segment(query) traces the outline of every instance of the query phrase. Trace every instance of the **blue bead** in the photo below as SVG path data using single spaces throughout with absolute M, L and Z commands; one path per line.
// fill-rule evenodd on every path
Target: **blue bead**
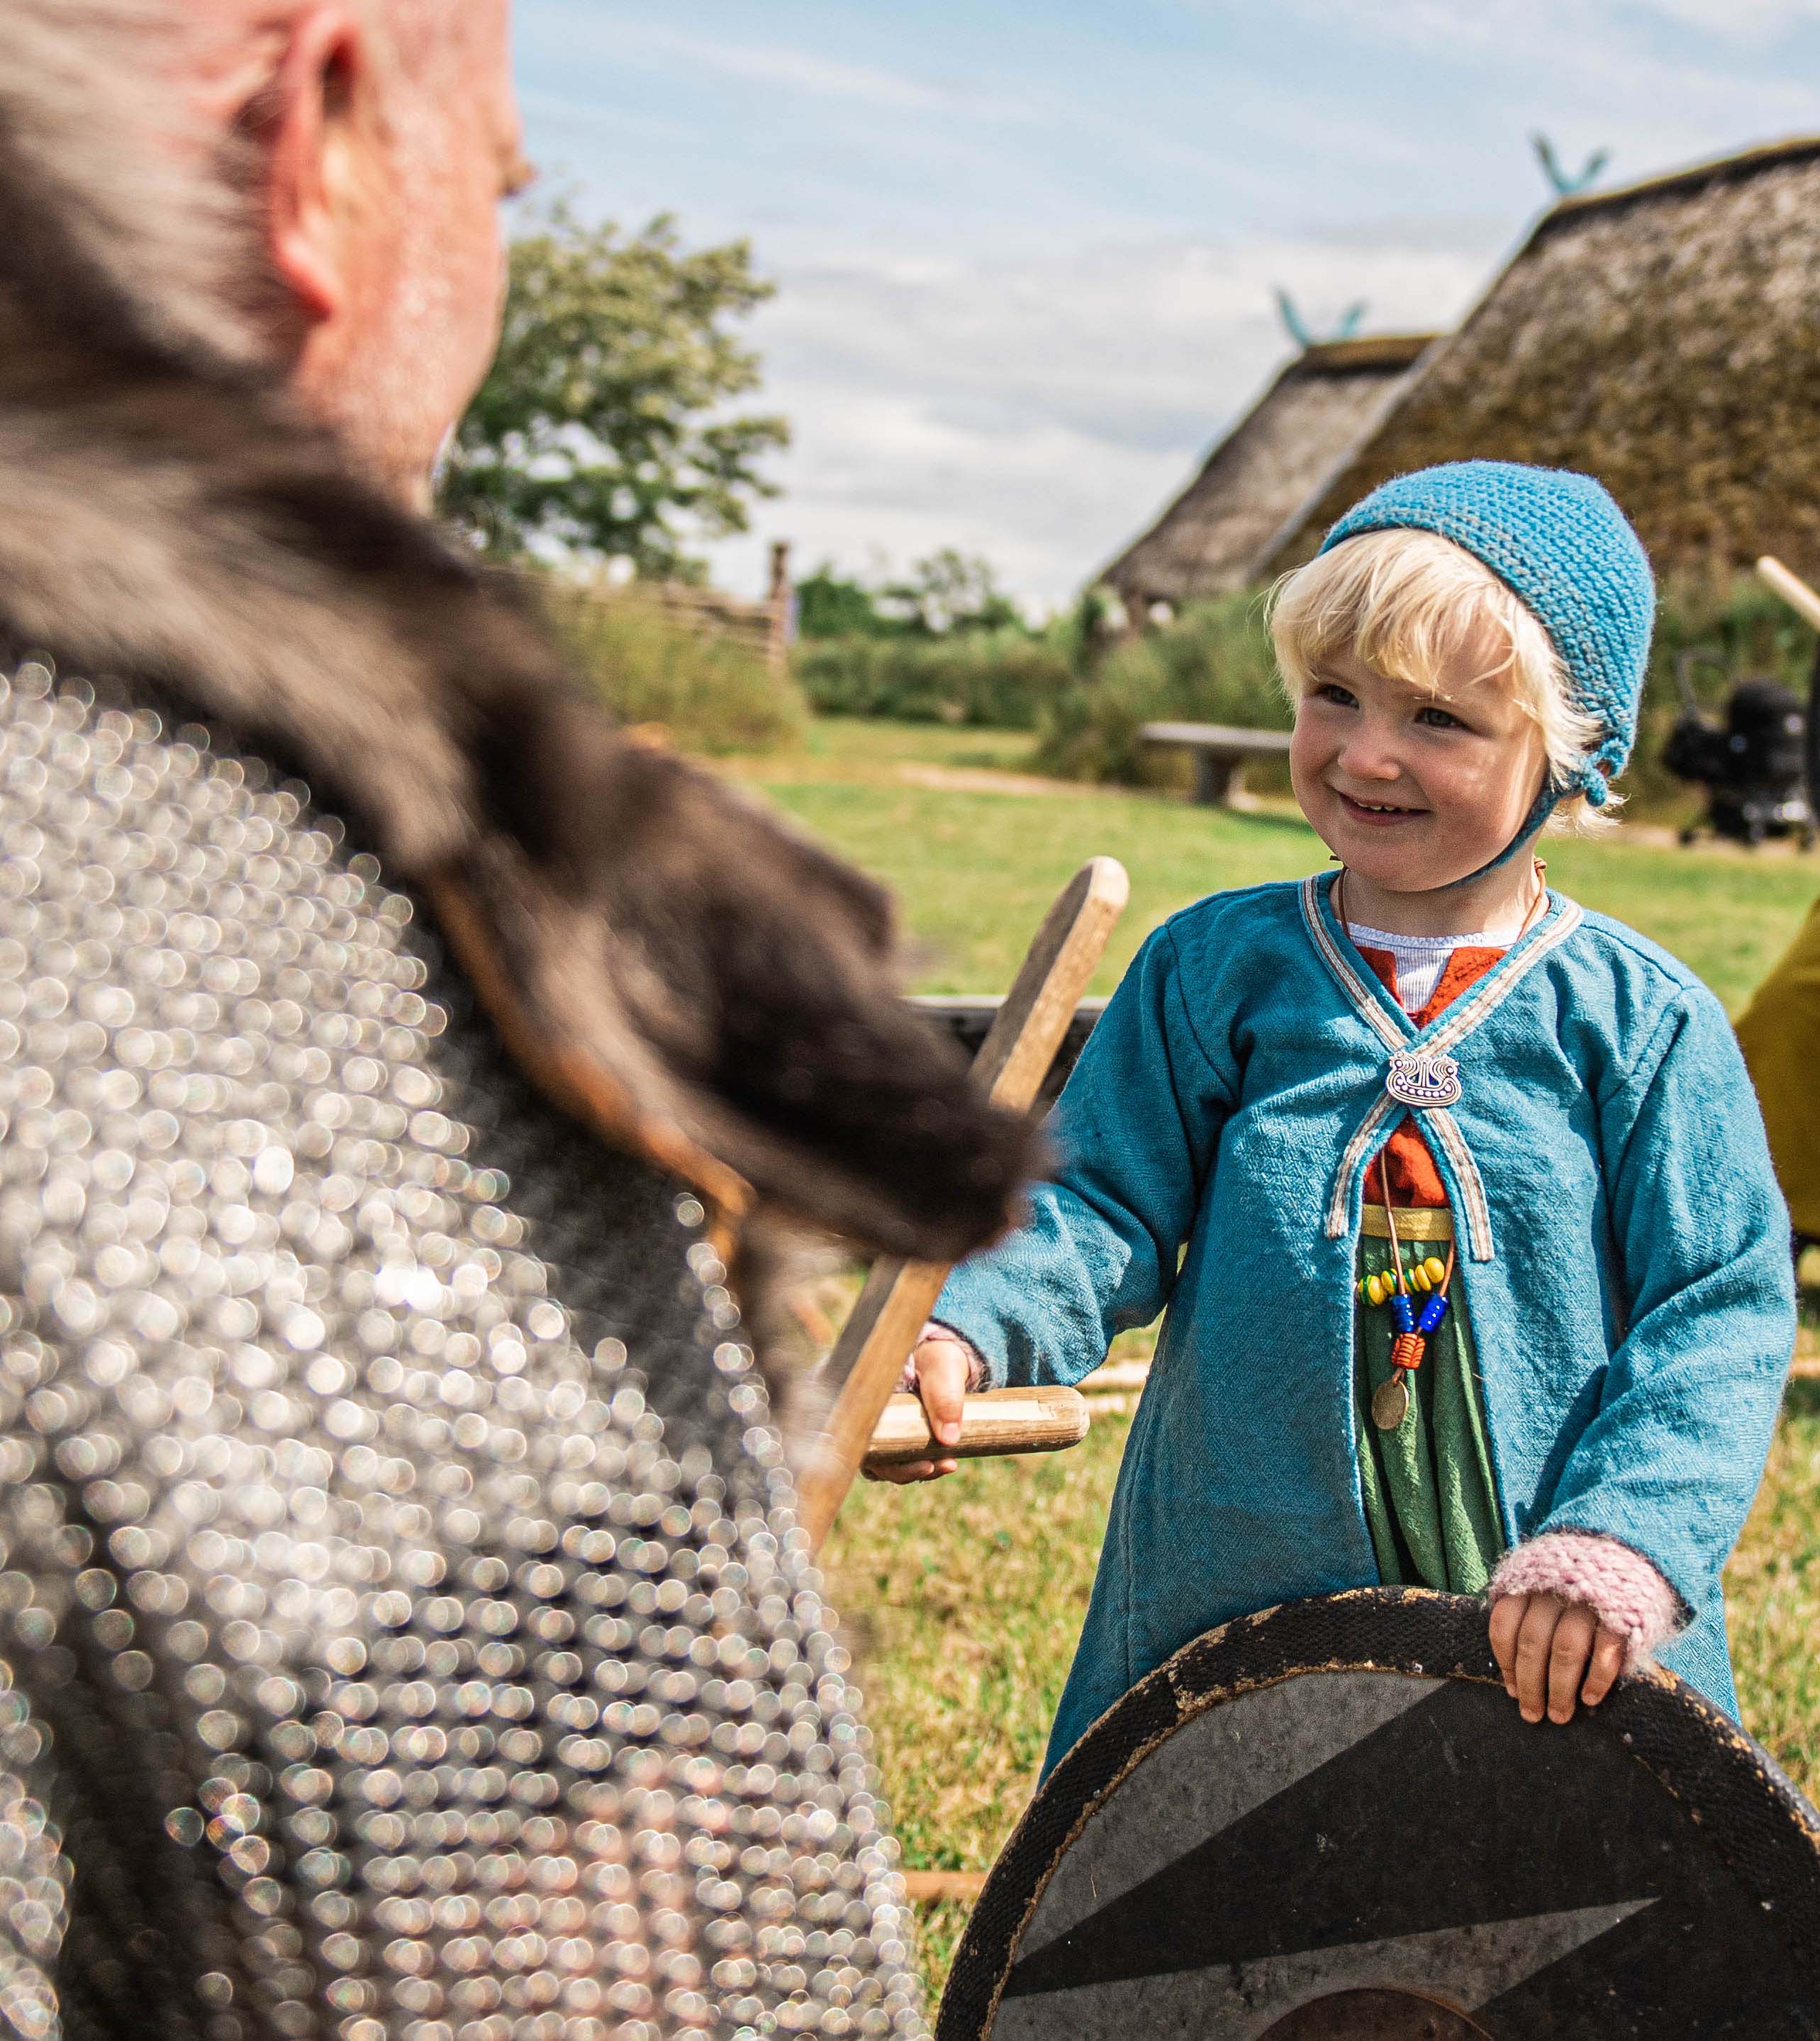
M 1437 1294 L 1430 1297 L 1424 1305 L 1416 1329 L 1425 1335 L 1432 1333 L 1439 1326 L 1449 1308 L 1449 1300 L 1446 1295 Z
M 1398 1334 L 1407 1333 L 1416 1329 L 1413 1304 L 1408 1295 L 1398 1293 L 1392 1299 L 1394 1321 Z

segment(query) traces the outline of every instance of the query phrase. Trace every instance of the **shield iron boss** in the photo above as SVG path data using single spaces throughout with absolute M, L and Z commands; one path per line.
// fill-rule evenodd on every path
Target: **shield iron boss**
M 1377 1589 L 1293 1604 L 1213 1631 L 1150 1675 L 1098 1722 L 1046 1781 L 991 1875 L 958 1955 L 940 2012 L 937 2041 L 1131 2041 L 1190 2035 L 1205 2041 L 1716 2041 L 1820 2035 L 1820 1818 L 1760 1747 L 1701 1696 L 1664 1671 L 1629 1679 L 1567 1726 L 1525 1724 L 1503 1688 L 1488 1648 L 1483 1603 L 1421 1590 Z

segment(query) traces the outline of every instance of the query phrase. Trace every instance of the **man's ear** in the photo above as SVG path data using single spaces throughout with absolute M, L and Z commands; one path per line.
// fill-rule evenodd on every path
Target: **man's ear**
M 359 21 L 342 0 L 325 0 L 301 9 L 265 101 L 268 257 L 307 326 L 333 319 L 344 309 L 351 285 L 346 266 L 346 210 L 350 196 L 349 125 L 356 99 L 365 85 L 369 52 Z

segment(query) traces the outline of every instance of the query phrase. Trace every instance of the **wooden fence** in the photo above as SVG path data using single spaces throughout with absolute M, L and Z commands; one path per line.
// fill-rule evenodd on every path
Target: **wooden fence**
M 790 544 L 782 540 L 771 545 L 769 589 L 764 600 L 756 602 L 740 599 L 707 586 L 680 582 L 641 582 L 618 585 L 603 582 L 583 586 L 578 592 L 588 599 L 610 601 L 631 596 L 658 611 L 668 621 L 703 636 L 722 638 L 744 645 L 763 658 L 773 673 L 781 677 L 786 672 L 794 634 L 794 595 L 790 573 Z

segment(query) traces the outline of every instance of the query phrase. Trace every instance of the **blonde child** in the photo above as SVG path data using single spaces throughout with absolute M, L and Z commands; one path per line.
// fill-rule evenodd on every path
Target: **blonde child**
M 1165 1314 L 1152 1372 L 1128 1444 L 1089 1612 L 1050 1742 L 1051 1764 L 1135 1680 L 1212 1625 L 1294 1597 L 1399 1580 L 1489 1597 L 1491 1646 L 1525 1718 L 1563 1722 L 1651 1653 L 1735 1712 L 1719 1576 L 1758 1482 L 1794 1339 L 1788 1226 L 1738 1047 L 1719 1003 L 1683 967 L 1631 929 L 1549 891 L 1532 845 L 1552 811 L 1596 811 L 1631 746 L 1654 612 L 1653 583 L 1635 535 L 1599 484 L 1571 473 L 1476 461 L 1399 477 L 1361 502 L 1278 593 L 1273 629 L 1296 718 L 1290 763 L 1298 803 L 1341 868 L 1316 879 L 1213 895 L 1173 917 L 1146 942 L 1092 1037 L 1053 1118 L 1060 1165 L 1022 1230 L 956 1272 L 912 1364 L 938 1438 L 950 1440 L 967 1383 L 1075 1383 L 1100 1362 L 1114 1334 Z

